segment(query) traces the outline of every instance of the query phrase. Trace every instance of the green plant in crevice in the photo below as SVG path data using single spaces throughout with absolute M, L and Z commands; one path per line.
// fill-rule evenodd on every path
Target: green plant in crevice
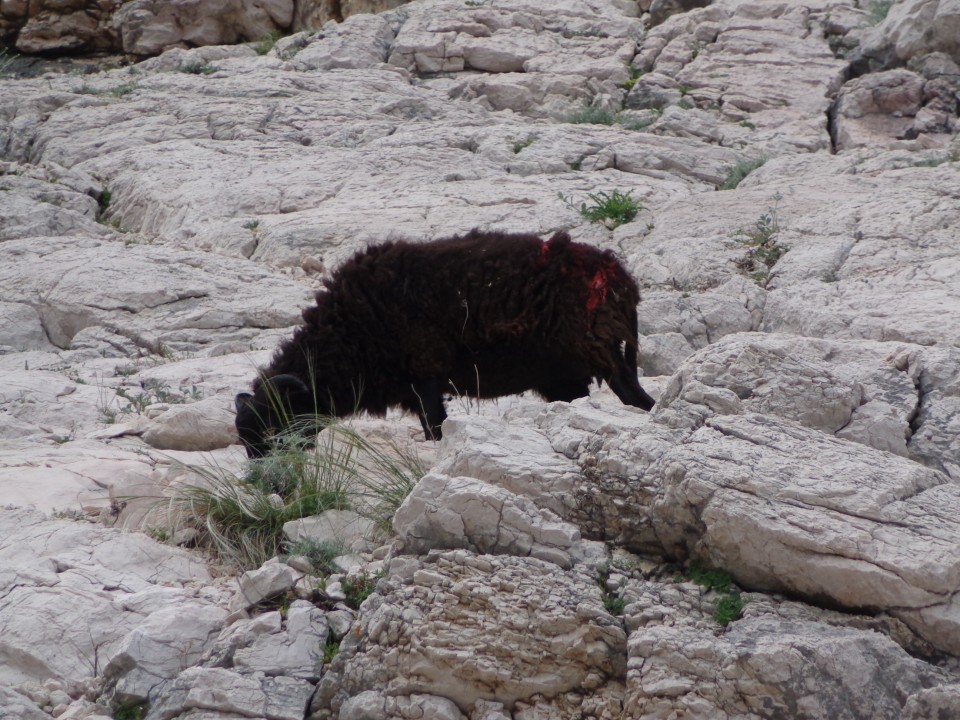
M 628 92 L 632 89 L 640 78 L 644 73 L 639 69 L 632 66 L 628 66 L 630 74 L 629 79 L 622 84 L 621 87 Z
M 741 616 L 743 609 L 747 603 L 735 586 L 731 574 L 725 570 L 707 567 L 697 562 L 692 562 L 686 572 L 686 578 L 695 583 L 709 590 L 715 591 L 719 596 L 714 605 L 713 619 L 719 624 L 724 627 Z
M 380 578 L 385 575 L 382 571 L 374 575 L 369 575 L 365 572 L 359 574 L 351 577 L 344 578 L 341 583 L 341 587 L 346 597 L 345 603 L 354 610 L 358 610 L 361 604 L 373 593 Z
M 113 87 L 108 91 L 110 95 L 118 98 L 123 97 L 137 90 L 139 86 L 134 82 L 129 82 Z
M 323 658 L 324 664 L 328 664 L 339 654 L 340 644 L 337 640 L 330 639 L 325 644 L 323 650 Z
M 615 124 L 617 119 L 617 113 L 609 109 L 588 105 L 563 117 L 563 122 L 574 124 L 597 124 L 610 126 Z
M 569 207 L 577 212 L 591 223 L 600 223 L 611 229 L 632 221 L 643 207 L 640 202 L 631 197 L 631 191 L 622 194 L 618 189 L 609 193 L 602 191 L 586 195 L 592 204 L 582 203 L 578 206 L 573 200 L 559 192 L 557 197 Z
M 266 55 L 271 51 L 279 39 L 283 37 L 283 32 L 275 28 L 261 38 L 254 47 L 255 52 L 259 55 Z
M 609 590 L 608 585 L 611 570 L 607 567 L 601 567 L 598 570 L 596 581 L 601 591 L 603 606 L 608 613 L 616 617 L 623 614 L 626 604 L 625 600 Z
M 185 74 L 204 75 L 208 75 L 217 72 L 219 68 L 203 61 L 195 61 L 180 65 L 177 69 L 177 71 Z
M 113 711 L 113 716 L 114 720 L 142 720 L 145 716 L 149 706 L 145 702 L 133 704 L 127 703 L 122 703 L 116 706 Z
M 727 177 L 724 181 L 718 188 L 720 190 L 728 190 L 735 189 L 742 181 L 746 176 L 766 163 L 767 159 L 764 155 L 756 158 L 740 160 L 728 173 Z
M 519 154 L 522 150 L 536 142 L 538 138 L 535 136 L 530 136 L 523 140 L 515 141 L 512 145 L 512 150 L 514 154 Z
M 749 276 L 761 286 L 765 286 L 769 276 L 769 272 L 789 249 L 778 242 L 777 237 L 780 231 L 779 203 L 783 196 L 778 193 L 774 196 L 774 204 L 768 208 L 748 230 L 740 229 L 733 236 L 748 248 L 745 255 L 736 262 L 737 268 Z

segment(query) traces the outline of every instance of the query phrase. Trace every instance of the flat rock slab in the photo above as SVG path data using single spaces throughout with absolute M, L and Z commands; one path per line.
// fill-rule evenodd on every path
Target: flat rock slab
M 0 511 L 0 627 L 0 684 L 14 685 L 27 681 L 43 681 L 53 678 L 74 686 L 101 671 L 94 658 L 103 662 L 119 650 L 126 636 L 165 608 L 186 615 L 212 607 L 210 600 L 198 599 L 187 586 L 212 582 L 206 564 L 186 551 L 161 545 L 141 534 L 123 532 L 81 522 L 49 519 L 35 510 L 17 509 Z

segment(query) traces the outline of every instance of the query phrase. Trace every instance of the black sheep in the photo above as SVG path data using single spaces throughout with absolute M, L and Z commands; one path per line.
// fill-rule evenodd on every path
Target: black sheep
M 453 392 L 486 399 L 533 390 L 548 401 L 568 401 L 588 395 L 590 382 L 605 380 L 623 403 L 649 410 L 655 403 L 637 381 L 637 284 L 611 252 L 572 242 L 567 232 L 558 232 L 546 243 L 535 235 L 476 231 L 429 243 L 388 242 L 360 252 L 336 271 L 316 297 L 316 304 L 303 312 L 304 323 L 282 345 L 254 383 L 254 392 L 236 395 L 237 429 L 250 457 L 263 456 L 269 449 L 269 435 L 288 427 L 292 418 L 308 416 L 345 416 L 362 410 L 382 416 L 389 407 L 399 406 L 418 415 L 427 437 L 439 439 L 446 414 L 442 395 Z

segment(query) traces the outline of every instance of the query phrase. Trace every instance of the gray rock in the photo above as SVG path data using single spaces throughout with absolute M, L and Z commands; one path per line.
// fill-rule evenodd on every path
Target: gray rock
M 302 720 L 304 709 L 314 687 L 306 681 L 282 677 L 269 678 L 262 675 L 242 675 L 225 669 L 193 667 L 183 672 L 175 679 L 160 687 L 144 720 L 178 717 L 192 711 L 191 715 L 206 711 L 212 715 L 266 718 L 273 720 Z
M 300 574 L 291 567 L 273 560 L 266 563 L 257 570 L 245 572 L 239 577 L 239 591 L 230 606 L 234 609 L 246 609 L 291 590 L 295 586 Z
M 267 676 L 283 676 L 316 682 L 320 676 L 323 663 L 323 649 L 330 631 L 324 612 L 304 600 L 295 600 L 289 607 L 284 628 L 280 632 L 259 634 L 252 644 L 237 649 L 234 655 L 234 668 L 241 673 L 262 673 Z

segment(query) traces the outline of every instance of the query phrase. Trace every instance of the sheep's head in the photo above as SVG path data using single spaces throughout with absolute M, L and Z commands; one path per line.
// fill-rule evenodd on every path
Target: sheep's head
M 325 407 L 305 383 L 294 375 L 278 375 L 267 379 L 259 379 L 255 384 L 253 393 L 239 393 L 235 399 L 236 418 L 235 423 L 240 439 L 246 449 L 249 458 L 262 457 L 268 454 L 276 437 L 297 430 L 301 424 L 305 430 L 318 431 L 323 424 L 319 419 L 329 415 L 329 408 Z

